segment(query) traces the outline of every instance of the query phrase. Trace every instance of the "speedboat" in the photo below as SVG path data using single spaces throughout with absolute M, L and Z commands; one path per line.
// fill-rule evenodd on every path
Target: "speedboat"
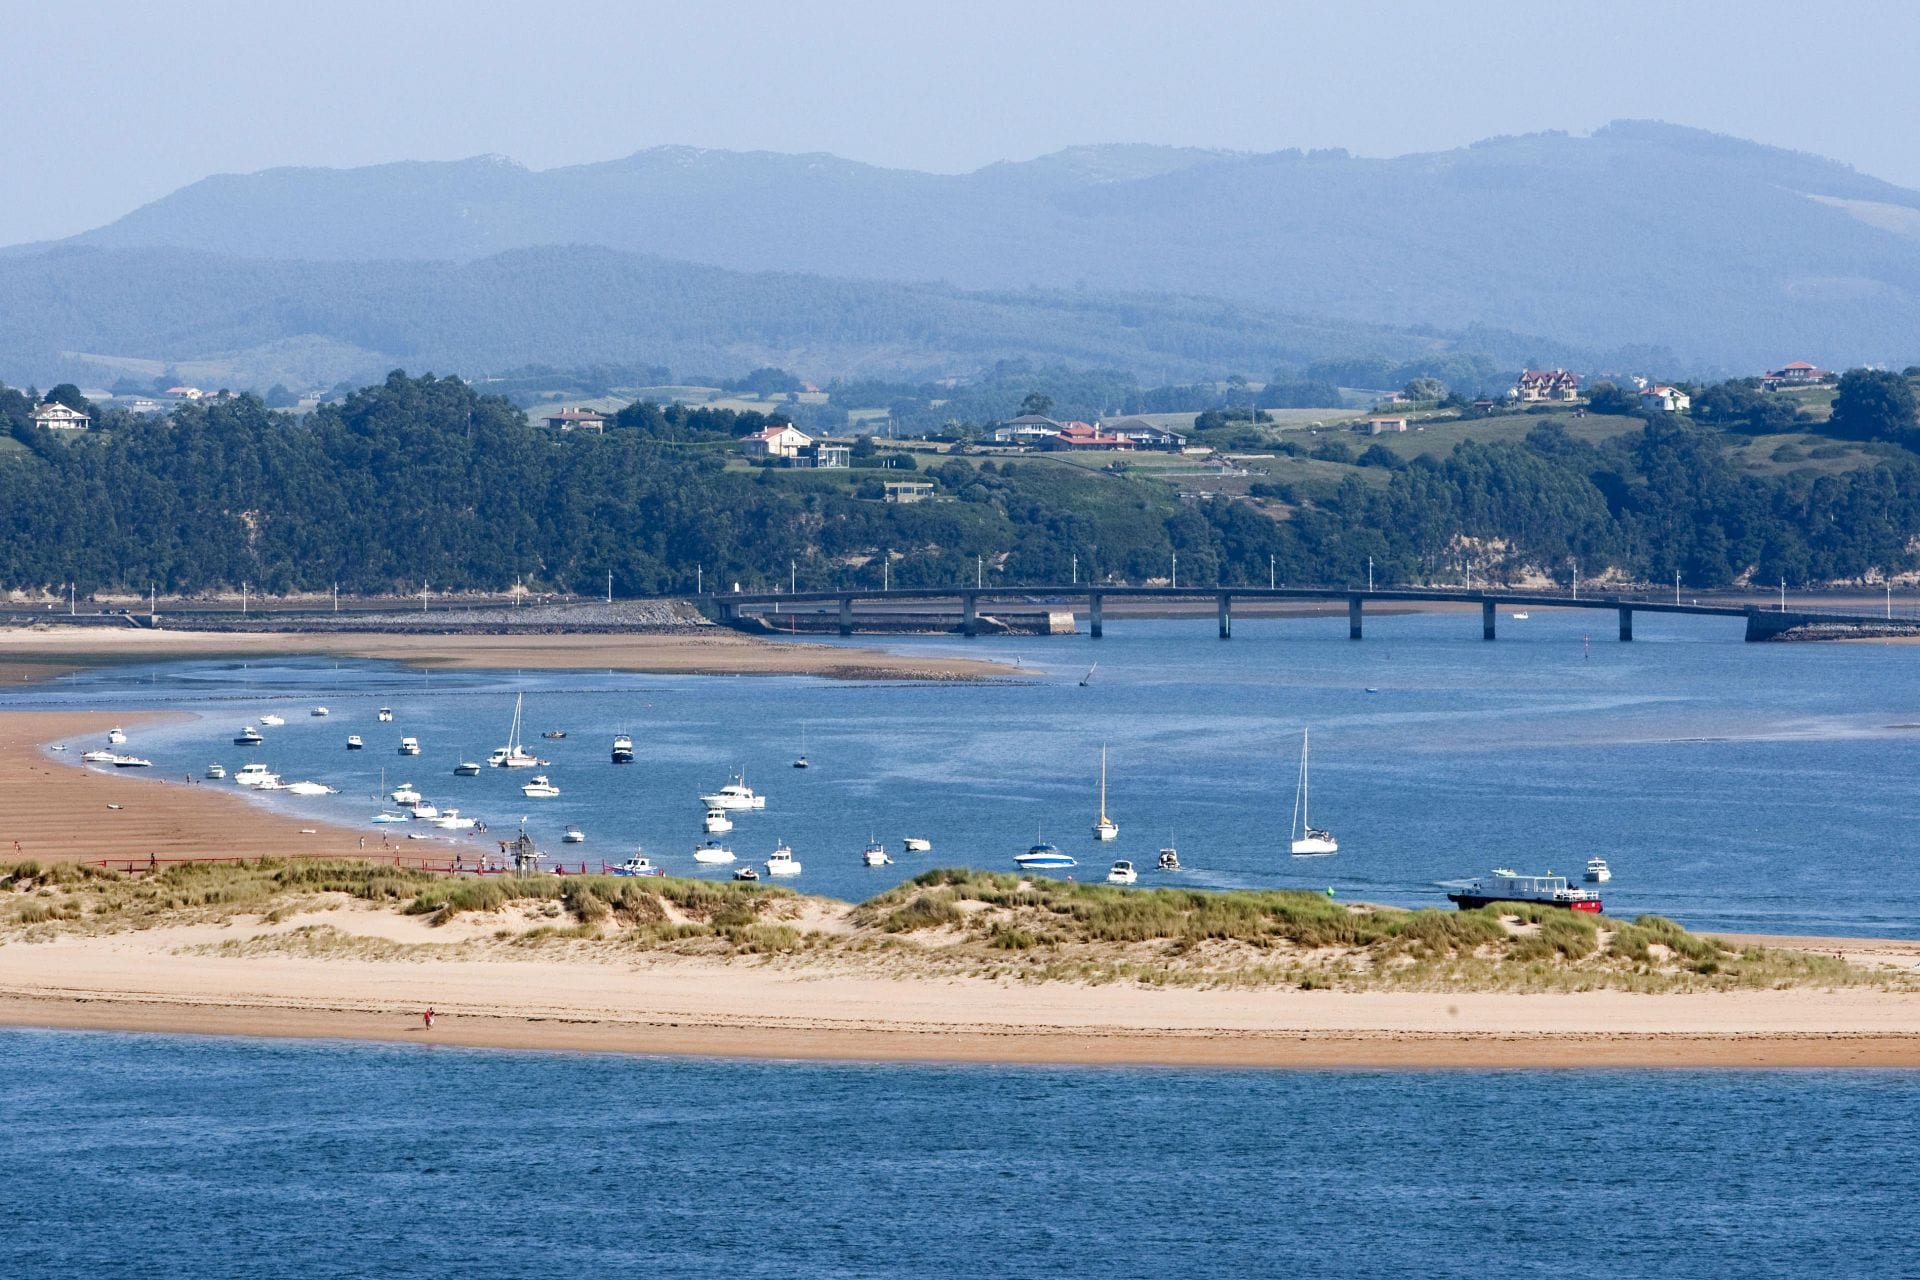
M 1296 856 L 1320 856 L 1338 853 L 1338 842 L 1330 831 L 1311 827 L 1308 815 L 1309 791 L 1308 756 L 1308 731 L 1303 729 L 1302 747 L 1293 819 L 1290 831 L 1290 852 Z
M 260 723 L 267 726 L 272 727 L 282 726 L 286 723 L 284 718 L 273 714 L 265 714 L 260 719 Z
M 271 772 L 265 763 L 258 761 L 251 761 L 244 765 L 234 774 L 232 779 L 235 784 L 244 787 L 261 788 L 279 784 L 279 776 Z
M 717 842 L 709 840 L 696 847 L 693 853 L 693 858 L 696 862 L 706 864 L 720 864 L 731 863 L 736 860 L 733 852 Z
M 561 793 L 559 788 L 545 775 L 536 775 L 530 782 L 522 786 L 523 795 L 529 798 L 557 798 Z
M 586 838 L 585 833 L 576 825 L 569 825 L 565 830 L 562 838 L 564 843 L 583 843 Z
M 118 753 L 105 749 L 97 749 L 83 753 L 82 760 L 89 763 L 113 763 L 118 757 Z
M 1119 833 L 1119 826 L 1106 814 L 1106 775 L 1107 753 L 1104 745 L 1101 754 L 1100 786 L 1099 791 L 1100 801 L 1098 817 L 1092 827 L 1092 831 L 1096 840 L 1104 842 L 1116 839 Z
M 1549 873 L 1545 875 L 1521 875 L 1509 869 L 1499 867 L 1488 876 L 1476 879 L 1448 893 L 1446 897 L 1464 910 L 1505 902 L 1526 903 L 1558 907 L 1575 911 L 1598 913 L 1602 912 L 1602 899 L 1598 891 L 1572 887 L 1566 877 Z
M 769 877 L 797 876 L 802 872 L 802 864 L 793 857 L 792 849 L 783 843 L 771 852 L 763 865 Z
M 285 789 L 293 794 L 309 796 L 338 794 L 338 789 L 318 782 L 310 781 L 300 781 L 288 785 Z
M 734 871 L 732 878 L 737 881 L 758 881 L 761 877 L 756 869 L 750 865 L 742 865 Z
M 209 765 L 204 776 L 210 780 L 217 780 L 224 779 L 227 775 L 227 770 L 220 764 L 216 762 Z
M 559 740 L 564 739 L 568 736 L 565 730 L 549 730 L 542 733 L 542 738 L 548 740 Z
M 402 755 L 415 756 L 421 754 L 421 747 L 417 737 L 407 736 L 402 738 L 398 748 L 398 753 Z
M 931 839 L 920 837 L 903 837 L 903 850 L 909 853 L 926 852 L 931 851 Z
M 1160 849 L 1158 857 L 1158 868 L 1163 871 L 1177 871 L 1181 869 L 1177 848 L 1170 846 Z
M 361 735 L 349 735 L 346 741 L 346 749 L 352 751 L 364 749 L 364 743 Z
M 612 744 L 611 757 L 612 762 L 618 764 L 631 763 L 634 757 L 632 740 L 628 735 L 622 734 L 615 737 Z
M 717 808 L 708 808 L 703 820 L 703 830 L 709 834 L 717 834 L 729 831 L 733 828 L 733 824 L 724 810 Z
M 383 706 L 378 709 L 377 714 L 377 720 L 381 722 L 391 722 L 394 718 L 394 714 L 391 708 Z
M 888 854 L 884 846 L 877 841 L 870 841 L 869 845 L 864 850 L 862 856 L 863 865 L 870 867 L 879 867 L 892 864 L 893 860 Z
M 1523 610 L 1511 612 L 1509 616 L 1512 620 L 1529 620 L 1529 612 Z
M 1138 875 L 1131 861 L 1125 860 L 1117 860 L 1112 865 L 1106 877 L 1106 882 L 1110 884 L 1123 885 L 1133 885 L 1137 883 Z
M 383 811 L 371 817 L 370 822 L 377 824 L 405 823 L 410 819 L 404 814 L 396 814 Z
M 449 808 L 432 821 L 436 827 L 448 830 L 472 830 L 475 825 L 475 819 L 463 816 L 457 808 Z
M 1607 862 L 1604 858 L 1596 856 L 1588 860 L 1585 867 L 1584 878 L 1588 883 L 1604 883 L 1611 880 L 1611 872 Z
M 482 768 L 477 762 L 467 761 L 457 764 L 453 770 L 455 776 L 469 777 L 478 776 Z
M 107 737 L 108 745 L 121 745 L 127 742 L 127 735 L 121 727 L 116 726 L 109 730 Z
M 116 768 L 145 768 L 152 767 L 152 762 L 147 759 L 132 755 L 116 755 L 111 761 Z
M 395 804 L 406 805 L 418 803 L 423 799 L 422 794 L 415 789 L 410 782 L 403 782 L 390 793 L 389 797 Z
M 764 809 L 766 798 L 757 794 L 745 784 L 743 775 L 736 775 L 734 779 L 714 793 L 700 796 L 701 800 L 712 809 L 735 810 Z
M 310 712 L 310 716 L 318 718 L 318 717 L 327 717 L 330 713 L 328 708 L 324 706 L 316 706 Z
M 664 876 L 664 870 L 653 865 L 647 857 L 637 855 L 614 867 L 606 868 L 607 874 L 622 876 Z
M 233 740 L 234 745 L 249 746 L 256 746 L 263 742 L 264 738 L 252 725 L 243 727 L 241 731 Z
M 429 801 L 421 800 L 408 807 L 412 818 L 416 820 L 432 820 L 442 815 L 436 805 Z
M 1074 867 L 1078 864 L 1074 858 L 1063 853 L 1051 843 L 1042 841 L 1014 858 L 1016 865 L 1024 869 L 1061 869 Z

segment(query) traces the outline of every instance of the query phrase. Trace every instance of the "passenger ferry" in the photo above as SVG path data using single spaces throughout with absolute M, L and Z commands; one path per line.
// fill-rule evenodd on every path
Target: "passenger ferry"
M 1591 913 L 1602 912 L 1602 900 L 1599 891 L 1571 886 L 1566 877 L 1555 875 L 1521 875 L 1509 869 L 1495 869 L 1490 875 L 1474 880 L 1467 886 L 1447 893 L 1447 898 L 1464 910 L 1477 908 L 1500 902 L 1532 903 Z

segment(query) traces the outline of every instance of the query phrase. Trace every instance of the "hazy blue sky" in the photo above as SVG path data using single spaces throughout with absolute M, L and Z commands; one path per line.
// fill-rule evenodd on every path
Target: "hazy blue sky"
M 1485 136 L 1557 128 L 1581 133 L 1618 117 L 1657 117 L 1835 157 L 1888 180 L 1920 187 L 1919 3 L 1640 0 L 1273 3 L 985 0 L 948 4 L 889 2 L 471 3 L 318 0 L 188 4 L 124 0 L 0 0 L 12 68 L 0 81 L 0 243 L 58 236 L 99 224 L 208 173 L 502 153 L 538 168 L 617 156 L 660 143 L 834 153 L 884 165 L 955 171 L 1086 142 L 1145 141 L 1256 150 L 1342 146 L 1366 156 L 1445 148 Z

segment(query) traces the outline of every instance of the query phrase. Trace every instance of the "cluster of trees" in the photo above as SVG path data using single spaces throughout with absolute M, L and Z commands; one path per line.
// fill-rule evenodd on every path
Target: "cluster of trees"
M 1164 576 L 1176 550 L 1184 582 L 1264 583 L 1271 562 L 1284 581 L 1356 582 L 1371 555 L 1381 581 L 1447 580 L 1469 562 L 1484 576 L 1579 562 L 1585 575 L 1613 565 L 1645 579 L 1719 586 L 1750 572 L 1804 583 L 1916 568 L 1908 534 L 1920 525 L 1920 459 L 1887 444 L 1875 465 L 1849 473 L 1754 477 L 1729 463 L 1722 431 L 1676 419 L 1596 445 L 1544 424 L 1521 442 L 1461 445 L 1445 458 L 1404 461 L 1376 443 L 1356 460 L 1377 467 L 1310 496 L 1267 490 L 1293 504 L 1285 519 L 1244 501 L 1182 502 L 1152 479 L 1118 479 L 1047 460 L 947 461 L 921 474 L 955 501 L 895 506 L 861 499 L 842 475 L 726 469 L 730 440 L 769 421 L 763 415 L 697 407 L 633 405 L 605 436 L 558 435 L 529 425 L 518 408 L 456 380 L 398 374 L 301 418 L 273 412 L 251 395 L 179 408 L 167 421 L 130 420 L 113 430 L 56 436 L 26 423 L 29 397 L 0 388 L 0 416 L 23 447 L 0 458 L 0 583 L 10 587 L 223 588 L 358 590 L 499 589 L 517 580 L 564 589 L 598 591 L 609 571 L 623 594 L 685 592 L 700 565 L 712 581 L 779 582 L 792 559 L 816 586 L 871 581 L 889 554 L 895 583 L 935 585 L 971 580 L 978 554 L 1007 581 L 1042 582 L 1080 572 L 1136 580 Z M 1322 441 L 1329 461 L 1351 460 L 1349 445 Z M 867 444 L 860 460 L 884 466 L 887 455 Z

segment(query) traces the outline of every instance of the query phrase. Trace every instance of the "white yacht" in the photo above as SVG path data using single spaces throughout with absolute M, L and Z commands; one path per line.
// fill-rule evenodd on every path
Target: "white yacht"
M 1451 890 L 1445 895 L 1464 911 L 1502 902 L 1531 903 L 1590 913 L 1601 913 L 1602 899 L 1599 891 L 1569 886 L 1567 878 L 1549 872 L 1545 875 L 1521 875 L 1508 868 L 1497 868 L 1489 876 L 1479 878 Z
M 89 763 L 112 763 L 118 758 L 118 753 L 104 748 L 86 752 L 82 754 L 82 761 Z
M 708 834 L 718 834 L 727 832 L 733 829 L 733 823 L 728 817 L 725 811 L 719 808 L 709 808 L 703 819 L 703 830 Z
M 382 824 L 403 823 L 410 820 L 406 815 L 387 812 L 383 811 L 373 816 L 369 821 L 375 824 Z
M 329 716 L 330 712 L 328 708 L 324 706 L 316 706 L 310 712 L 310 716 L 316 718 Z
M 756 810 L 765 808 L 766 798 L 755 793 L 745 782 L 743 775 L 736 775 L 734 779 L 714 793 L 699 797 L 709 808 L 731 810 Z
M 124 745 L 128 740 L 126 733 L 121 727 L 115 726 L 109 730 L 107 737 L 108 745 Z
M 381 722 L 391 722 L 394 718 L 394 714 L 391 708 L 383 706 L 378 709 L 377 714 L 377 720 Z
M 399 755 L 416 756 L 421 754 L 421 746 L 417 738 L 410 736 L 402 737 L 398 750 Z
M 1529 620 L 1529 615 L 1528 611 L 1523 610 L 1511 612 L 1509 616 L 1513 620 Z
M 1585 867 L 1584 880 L 1590 883 L 1606 883 L 1612 879 L 1609 865 L 1604 858 L 1596 856 L 1588 860 Z
M 337 788 L 321 783 L 313 781 L 301 781 L 289 784 L 285 789 L 294 794 L 306 796 L 329 795 L 339 794 Z
M 586 838 L 584 831 L 576 825 L 570 825 L 565 829 L 562 839 L 564 843 L 583 843 Z
M 237 785 L 245 787 L 260 788 L 270 783 L 279 783 L 278 775 L 271 772 L 265 763 L 251 760 L 234 773 L 232 780 Z
M 352 751 L 361 750 L 365 747 L 361 735 L 349 735 L 346 740 L 346 749 Z
M 420 800 L 408 807 L 412 818 L 416 820 L 432 820 L 441 816 L 438 807 L 430 801 Z
M 608 868 L 608 874 L 620 876 L 664 876 L 664 869 L 654 866 L 648 858 L 642 855 L 636 855 L 617 866 Z
M 435 826 L 447 830 L 472 830 L 476 824 L 475 819 L 463 816 L 458 809 L 450 807 L 432 820 Z
M 481 765 L 477 762 L 465 761 L 456 765 L 453 771 L 454 776 L 469 777 L 478 776 L 481 770 Z
M 152 767 L 152 762 L 148 759 L 132 755 L 115 755 L 111 761 L 116 768 L 145 768 Z
M 272 727 L 282 726 L 286 723 L 284 718 L 274 714 L 266 714 L 260 717 L 260 724 Z
M 1101 752 L 1100 786 L 1099 791 L 1100 798 L 1099 813 L 1092 830 L 1096 839 L 1103 842 L 1116 839 L 1119 833 L 1119 826 L 1109 818 L 1106 812 L 1106 779 L 1107 749 L 1103 746 Z
M 524 749 L 521 739 L 524 694 L 517 695 L 507 742 L 493 751 L 488 759 L 488 764 L 493 767 L 505 768 L 538 767 L 548 764 Z
M 930 851 L 932 846 L 930 839 L 912 836 L 903 838 L 903 845 L 904 851 L 909 853 L 926 852 Z
M 560 788 L 552 782 L 547 775 L 537 775 L 521 788 L 523 795 L 529 798 L 557 798 L 561 793 Z
M 249 725 L 244 727 L 233 739 L 234 745 L 249 746 L 255 746 L 264 742 L 264 737 L 253 726 Z
M 1015 856 L 1016 865 L 1024 869 L 1062 869 L 1075 867 L 1077 863 L 1073 857 L 1063 853 L 1050 842 L 1041 841 L 1023 853 Z
M 1294 856 L 1322 856 L 1338 852 L 1338 842 L 1329 830 L 1312 828 L 1308 815 L 1309 784 L 1308 777 L 1308 732 L 1303 728 L 1302 747 L 1292 827 L 1290 833 L 1290 850 Z
M 696 847 L 692 856 L 696 862 L 704 864 L 722 864 L 735 862 L 735 856 L 732 851 L 715 841 L 709 840 Z
M 620 764 L 631 763 L 634 758 L 634 751 L 631 736 L 624 734 L 619 734 L 612 740 L 611 759 L 613 763 Z
M 227 771 L 223 765 L 216 762 L 209 765 L 204 776 L 210 780 L 219 780 L 227 777 Z
M 395 804 L 406 805 L 419 803 L 423 798 L 422 794 L 415 789 L 410 782 L 403 782 L 388 795 Z
M 795 859 L 789 846 L 783 843 L 774 849 L 763 864 L 767 873 L 771 877 L 798 876 L 802 870 L 802 864 Z
M 1137 883 L 1138 875 L 1131 861 L 1125 860 L 1117 860 L 1112 865 L 1106 877 L 1106 882 L 1110 884 L 1123 885 L 1133 885 Z
M 1179 871 L 1181 866 L 1177 848 L 1171 844 L 1159 850 L 1157 867 L 1163 871 Z
M 742 865 L 733 872 L 732 878 L 737 881 L 755 882 L 761 879 L 758 871 L 750 865 Z
M 884 846 L 877 841 L 870 841 L 869 845 L 864 850 L 862 856 L 863 865 L 870 867 L 879 867 L 893 864 L 893 860 L 888 854 Z

